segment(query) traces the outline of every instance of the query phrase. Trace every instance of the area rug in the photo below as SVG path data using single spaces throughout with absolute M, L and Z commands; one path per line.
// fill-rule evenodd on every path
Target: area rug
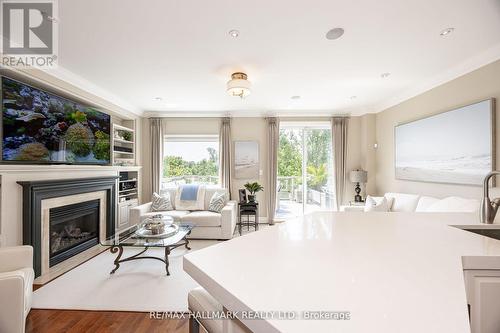
M 166 276 L 164 263 L 156 260 L 139 260 L 122 263 L 119 269 L 111 276 L 110 272 L 114 267 L 113 262 L 116 256 L 108 251 L 104 252 L 43 286 L 34 292 L 32 308 L 40 309 L 104 310 L 115 311 L 139 311 L 143 312 L 156 311 L 169 311 L 182 312 L 187 311 L 187 296 L 189 291 L 199 285 L 182 269 L 182 257 L 189 251 L 182 247 L 174 250 L 169 257 L 170 265 L 170 276 Z M 191 252 L 219 243 L 217 241 L 205 240 L 191 240 Z M 149 249 L 147 254 L 161 257 L 165 252 L 161 249 Z M 141 249 L 125 248 L 124 257 L 137 253 Z

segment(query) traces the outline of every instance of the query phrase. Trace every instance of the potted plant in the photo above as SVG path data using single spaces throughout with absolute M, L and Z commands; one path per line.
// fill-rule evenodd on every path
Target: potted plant
M 249 183 L 244 184 L 244 186 L 249 192 L 248 198 L 249 202 L 255 202 L 255 194 L 260 191 L 263 191 L 264 188 L 257 182 L 252 182 L 254 183 L 247 182 Z

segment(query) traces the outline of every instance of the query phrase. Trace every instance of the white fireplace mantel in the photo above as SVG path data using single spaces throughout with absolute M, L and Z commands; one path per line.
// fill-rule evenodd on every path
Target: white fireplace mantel
M 5 173 L 19 173 L 42 172 L 46 173 L 49 172 L 72 171 L 113 171 L 117 172 L 122 171 L 138 171 L 143 167 L 139 166 L 110 166 L 88 165 L 30 165 L 8 164 L 0 164 L 0 174 Z

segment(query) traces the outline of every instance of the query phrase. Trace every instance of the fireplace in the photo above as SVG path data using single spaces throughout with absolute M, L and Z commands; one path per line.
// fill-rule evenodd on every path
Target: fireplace
M 100 203 L 98 199 L 84 202 L 52 208 L 49 211 L 49 228 L 50 242 L 49 246 L 50 252 L 50 267 L 51 267 L 65 260 L 98 244 L 100 213 Z
M 47 281 L 63 271 L 71 268 L 90 258 L 89 256 L 95 251 L 100 250 L 99 241 L 115 234 L 115 216 L 117 176 L 105 177 L 73 179 L 17 182 L 23 187 L 23 243 L 34 247 L 34 263 L 35 277 L 40 281 Z

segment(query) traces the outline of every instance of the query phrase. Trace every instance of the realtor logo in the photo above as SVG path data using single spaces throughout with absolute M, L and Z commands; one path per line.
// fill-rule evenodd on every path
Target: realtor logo
M 56 50 L 57 37 L 56 2 L 51 0 L 40 1 L 0 0 L 1 15 L 2 21 L 1 27 L 2 43 L 2 65 L 13 67 L 37 67 L 54 68 L 57 57 Z

